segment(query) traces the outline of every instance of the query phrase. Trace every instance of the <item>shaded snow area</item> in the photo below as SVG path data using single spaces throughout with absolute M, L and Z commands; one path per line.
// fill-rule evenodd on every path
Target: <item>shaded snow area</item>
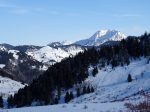
M 16 58 L 16 61 L 19 57 L 20 56 L 16 54 L 20 51 L 16 50 L 9 50 L 8 53 L 12 53 L 15 60 Z
M 82 104 L 62 104 L 49 106 L 45 106 L 31 107 L 27 107 L 15 109 L 11 109 L 3 110 L 3 112 L 117 112 L 117 111 L 119 112 L 121 110 L 126 110 L 123 105 L 123 103 L 119 102 L 121 103 L 104 103 L 106 104 L 102 103 L 96 104 L 92 103 Z
M 46 46 L 42 48 L 41 49 L 30 52 L 26 52 L 26 53 L 34 58 L 34 59 L 39 61 L 40 62 L 50 65 L 54 64 L 55 62 L 59 62 L 63 59 L 69 57 L 71 55 L 76 55 L 78 53 L 84 51 L 81 49 L 74 49 L 74 47 L 68 49 L 68 51 L 66 51 L 60 48 L 53 48 L 49 46 Z
M 18 91 L 19 89 L 24 87 L 26 85 L 21 84 L 21 83 L 10 79 L 5 77 L 1 77 L 0 75 L 0 96 L 3 96 L 4 99 L 8 97 L 10 95 L 12 95 Z

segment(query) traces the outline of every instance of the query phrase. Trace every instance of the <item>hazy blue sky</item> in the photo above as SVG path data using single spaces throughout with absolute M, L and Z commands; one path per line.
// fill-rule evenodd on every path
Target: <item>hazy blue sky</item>
M 146 31 L 150 32 L 150 0 L 0 0 L 0 43 L 7 43 L 15 45 L 26 44 L 45 45 L 53 41 L 59 41 L 66 40 L 75 41 L 81 39 L 90 37 L 94 33 L 98 30 L 105 29 L 114 29 L 118 30 L 122 32 L 126 35 L 140 35 Z

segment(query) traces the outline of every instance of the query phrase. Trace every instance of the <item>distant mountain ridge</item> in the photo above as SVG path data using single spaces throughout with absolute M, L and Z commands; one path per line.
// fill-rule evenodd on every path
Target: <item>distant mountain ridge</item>
M 87 39 L 80 40 L 74 43 L 76 44 L 84 46 L 98 46 L 106 42 L 111 41 L 121 41 L 121 40 L 126 38 L 126 36 L 122 33 L 120 31 L 114 30 L 99 30 L 101 31 L 97 31 L 94 35 Z
M 0 76 L 7 77 L 11 78 L 11 79 L 27 83 L 31 83 L 34 78 L 36 78 L 46 70 L 47 70 L 48 67 L 56 63 L 61 61 L 63 59 L 72 56 L 70 57 L 74 56 L 80 52 L 83 52 L 85 48 L 79 45 L 65 45 L 59 44 L 61 45 L 54 45 L 57 43 L 54 43 L 49 46 L 40 46 L 28 45 L 14 46 L 7 44 L 0 44 L 0 66 L 2 73 L 1 71 Z M 6 70 L 9 73 L 5 73 Z
M 4 67 L 0 69 L 3 71 L 8 71 L 9 73 L 9 75 L 5 75 L 5 76 L 10 78 L 28 83 L 30 83 L 33 79 L 37 77 L 50 66 L 58 62 L 59 62 L 65 58 L 74 56 L 80 52 L 82 52 L 89 47 L 96 46 L 98 46 L 105 43 L 114 43 L 111 41 L 119 41 L 126 37 L 125 35 L 118 31 L 114 30 L 99 30 L 101 31 L 97 31 L 93 36 L 88 39 L 78 41 L 74 43 L 68 41 L 56 42 L 52 42 L 49 44 L 45 46 L 25 45 L 15 46 L 7 44 L 0 44 L 0 64 L 4 66 Z

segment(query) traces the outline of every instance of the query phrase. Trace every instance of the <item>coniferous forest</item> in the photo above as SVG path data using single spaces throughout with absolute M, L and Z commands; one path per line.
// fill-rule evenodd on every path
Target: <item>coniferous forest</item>
M 63 60 L 59 63 L 57 63 L 50 67 L 49 68 L 45 73 L 41 75 L 36 79 L 28 86 L 24 87 L 24 88 L 19 90 L 14 96 L 10 96 L 8 99 L 8 103 L 10 108 L 16 106 L 16 107 L 29 106 L 34 102 L 38 102 L 39 105 L 55 104 L 59 102 L 58 101 L 61 95 L 61 90 L 65 90 L 66 91 L 71 88 L 75 85 L 80 84 L 88 77 L 88 67 L 90 66 L 94 66 L 93 75 L 94 77 L 98 71 L 96 70 L 107 65 L 112 65 L 112 68 L 119 66 L 127 65 L 131 62 L 130 61 L 138 58 L 142 56 L 148 58 L 149 58 L 150 54 L 150 34 L 145 33 L 145 34 L 139 37 L 131 36 L 130 36 L 126 39 L 121 41 L 121 42 L 111 45 L 111 44 L 107 45 L 103 45 L 97 48 L 98 47 L 93 47 L 88 49 L 74 57 L 70 57 Z M 67 92 L 66 95 L 65 101 L 67 102 L 71 99 L 73 99 L 73 95 L 71 92 Z M 81 96 L 81 91 L 79 88 L 77 91 L 77 96 Z M 87 88 L 88 92 L 85 93 L 90 93 L 90 91 L 94 91 L 93 87 L 91 90 Z M 98 69 L 97 67 L 98 64 Z

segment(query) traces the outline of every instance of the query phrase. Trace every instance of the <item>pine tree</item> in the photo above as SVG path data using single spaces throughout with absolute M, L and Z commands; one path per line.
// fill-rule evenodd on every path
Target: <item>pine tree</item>
M 70 92 L 70 94 L 69 101 L 73 99 L 74 97 L 72 92 Z
M 14 104 L 12 95 L 10 96 L 9 96 L 7 100 L 8 104 L 8 106 L 9 108 L 13 106 Z
M 83 94 L 86 94 L 87 92 L 87 90 L 85 86 L 83 88 Z
M 91 93 L 90 87 L 88 85 L 87 89 L 87 93 Z
M 79 97 L 81 95 L 80 90 L 80 88 L 77 88 L 77 97 Z
M 130 74 L 129 73 L 127 80 L 129 81 L 127 82 L 132 82 L 132 78 Z
M 0 98 L 0 108 L 3 108 L 3 99 L 1 95 Z
M 65 97 L 65 103 L 68 103 L 70 99 L 70 95 L 68 91 L 67 90 Z
M 56 97 L 54 101 L 55 105 L 56 104 L 60 103 L 58 102 L 58 98 Z
M 58 98 L 59 100 L 61 96 L 61 89 L 59 85 L 57 88 L 57 92 Z
M 94 92 L 94 88 L 92 86 L 91 88 L 91 92 Z
M 98 72 L 98 71 L 97 67 L 94 67 L 92 74 L 94 77 L 95 77 Z

